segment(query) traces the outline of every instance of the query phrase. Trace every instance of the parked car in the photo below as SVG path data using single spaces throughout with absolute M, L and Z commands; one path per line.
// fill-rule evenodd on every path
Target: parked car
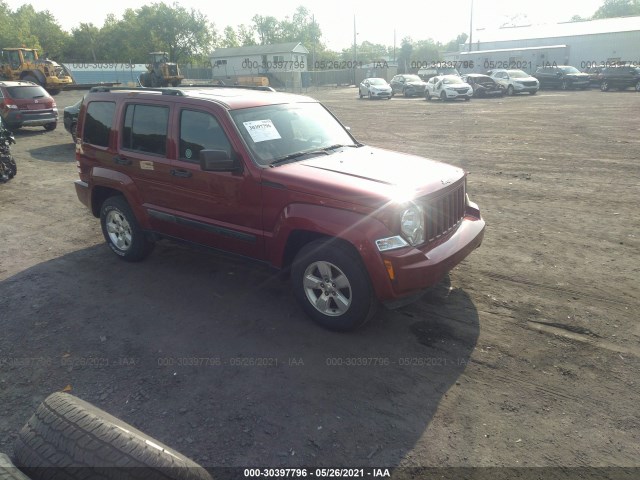
M 54 130 L 57 126 L 58 112 L 56 102 L 43 87 L 32 82 L 24 81 L 0 81 L 0 115 L 7 129 L 15 130 L 25 126 L 42 126 L 48 131 Z
M 515 69 L 505 70 L 507 69 L 498 69 L 496 70 L 491 70 L 489 76 L 495 80 L 498 84 L 502 85 L 505 90 L 507 95 L 513 95 L 516 93 L 524 93 L 524 92 L 535 95 L 539 89 L 539 81 L 534 77 L 533 77 L 521 70 Z
M 359 84 L 359 97 L 368 96 L 369 99 L 382 98 L 390 99 L 393 93 L 392 88 L 386 80 L 382 78 L 366 78 Z
M 640 67 L 634 66 L 618 66 L 614 67 L 607 67 L 602 70 L 600 76 L 600 87 L 601 91 L 607 91 L 613 88 L 623 90 L 632 87 L 637 91 L 640 92 Z
M 473 97 L 492 97 L 497 96 L 502 97 L 505 93 L 505 89 L 492 78 L 487 75 L 481 74 L 469 74 L 461 76 L 462 80 L 471 86 L 473 90 Z
M 423 67 L 418 70 L 417 74 L 422 80 L 426 82 L 430 79 L 436 76 L 453 75 L 460 76 L 459 72 L 456 68 L 450 67 L 444 67 L 431 66 L 427 67 Z
M 438 98 L 444 101 L 451 100 L 461 98 L 468 102 L 473 95 L 473 88 L 467 83 L 463 81 L 461 77 L 453 75 L 446 75 L 433 77 L 427 82 L 427 86 L 425 90 L 425 99 L 430 100 L 433 98 Z
M 71 134 L 73 142 L 76 143 L 77 137 L 76 138 L 77 120 L 81 104 L 83 100 L 82 99 L 70 106 L 64 108 L 63 113 L 63 120 L 65 129 Z
M 100 86 L 87 93 L 79 113 L 77 158 L 79 178 L 75 183 L 76 195 L 100 221 L 104 237 L 112 252 L 125 261 L 140 261 L 152 251 L 156 238 L 170 237 L 251 258 L 291 273 L 292 293 L 307 315 L 329 329 L 348 330 L 361 326 L 372 316 L 379 302 L 393 308 L 416 299 L 423 290 L 437 282 L 482 243 L 485 224 L 476 205 L 469 200 L 465 170 L 429 159 L 363 145 L 321 104 L 310 97 L 248 88 L 115 89 Z
M 576 68 L 572 66 L 545 66 L 539 67 L 533 75 L 539 82 L 541 88 L 560 88 L 564 90 L 573 89 L 585 89 L 589 87 L 589 75 L 581 72 Z
M 590 66 L 582 71 L 589 76 L 589 87 L 600 87 L 601 79 L 601 72 L 606 67 L 600 66 Z
M 426 83 L 414 74 L 401 74 L 393 77 L 390 83 L 394 94 L 397 93 L 402 93 L 405 97 L 418 96 L 424 95 Z

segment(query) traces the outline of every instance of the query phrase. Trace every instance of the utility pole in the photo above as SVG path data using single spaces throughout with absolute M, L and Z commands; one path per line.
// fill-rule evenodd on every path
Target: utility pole
M 469 44 L 469 51 L 470 53 L 472 48 L 473 42 L 473 0 L 471 0 L 471 4 L 470 21 L 470 25 Z

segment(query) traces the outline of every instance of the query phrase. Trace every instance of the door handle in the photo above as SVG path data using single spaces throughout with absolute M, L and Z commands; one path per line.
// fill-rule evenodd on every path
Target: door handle
M 174 176 L 184 178 L 188 178 L 192 176 L 191 172 L 187 170 L 177 169 L 173 169 L 169 172 Z
M 132 163 L 132 161 L 124 157 L 118 156 L 114 156 L 113 158 L 113 162 L 120 165 L 131 165 Z

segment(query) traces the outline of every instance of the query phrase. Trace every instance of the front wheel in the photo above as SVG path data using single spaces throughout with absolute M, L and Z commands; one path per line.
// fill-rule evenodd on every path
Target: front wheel
M 440 99 L 443 101 L 446 101 L 447 100 L 447 96 L 445 92 L 443 90 L 440 95 Z
M 514 87 L 511 85 L 509 85 L 507 89 L 506 94 L 509 96 L 513 96 L 514 94 Z
M 431 95 L 429 91 L 426 91 L 425 94 L 425 98 L 427 101 L 431 101 Z
M 530 91 L 530 93 L 529 91 L 530 95 L 536 95 L 537 93 L 537 91 Z
M 602 81 L 600 85 L 600 90 L 604 92 L 608 91 L 610 88 L 610 86 L 608 82 L 606 81 Z
M 376 300 L 373 294 L 368 275 L 357 253 L 346 244 L 339 240 L 324 241 L 318 240 L 305 245 L 294 259 L 291 274 L 293 293 L 305 312 L 316 322 L 327 329 L 341 331 L 353 330 L 365 324 L 375 313 Z
M 117 255 L 124 260 L 133 262 L 143 260 L 153 249 L 154 243 L 146 238 L 144 233 L 139 226 L 133 212 L 125 199 L 120 196 L 113 196 L 106 199 L 102 205 L 100 215 L 101 225 L 104 237 L 112 251 Z
M 566 90 L 570 89 L 570 85 L 568 81 L 567 80 L 563 80 L 561 86 L 561 88 L 562 90 Z
M 52 122 L 44 125 L 44 129 L 47 131 L 52 131 L 56 129 L 57 128 L 57 124 L 56 122 Z
M 636 92 L 640 92 L 640 81 L 638 81 L 635 86 L 635 90 Z

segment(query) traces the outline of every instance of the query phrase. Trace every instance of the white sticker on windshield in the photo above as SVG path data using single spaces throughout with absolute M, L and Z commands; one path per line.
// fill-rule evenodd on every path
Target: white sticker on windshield
M 270 119 L 265 120 L 249 121 L 243 123 L 250 135 L 252 139 L 256 143 L 269 140 L 279 139 L 282 138 Z

